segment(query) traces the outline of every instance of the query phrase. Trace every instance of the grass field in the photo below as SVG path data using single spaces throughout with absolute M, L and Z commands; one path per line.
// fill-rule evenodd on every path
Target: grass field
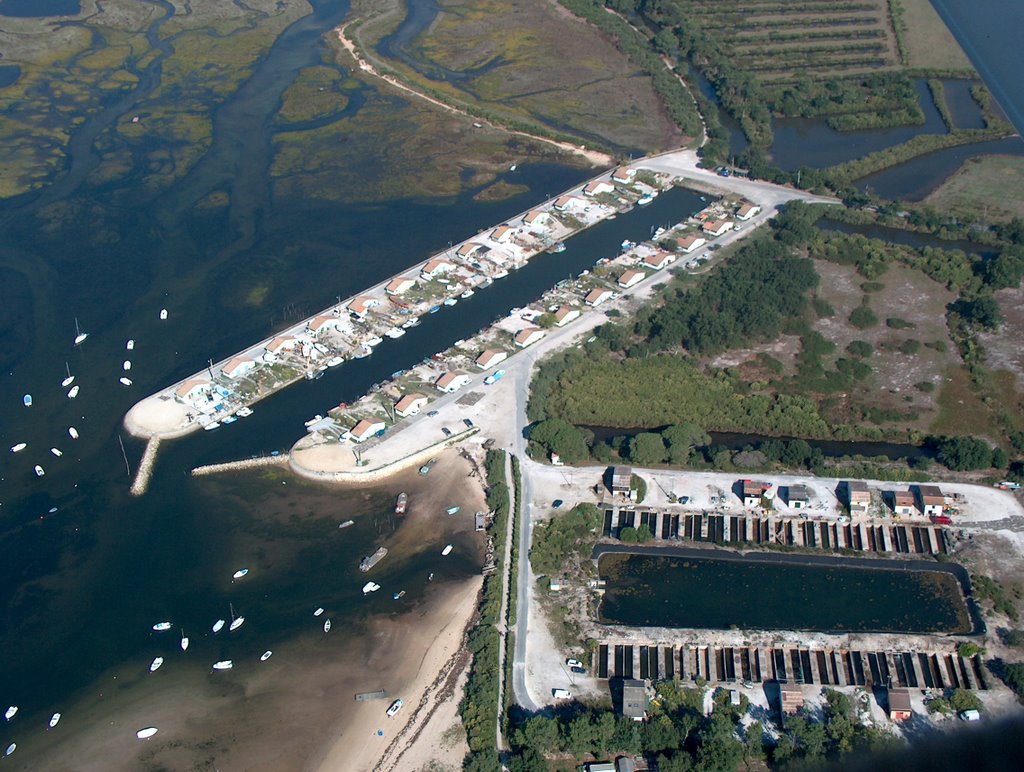
M 949 30 L 939 16 L 929 0 L 892 0 L 895 5 L 902 9 L 902 19 L 904 26 L 903 36 L 908 54 L 908 65 L 915 68 L 947 70 L 963 70 L 966 74 L 973 73 L 973 67 Z
M 655 93 L 650 80 L 599 31 L 554 3 L 522 0 L 438 0 L 440 10 L 433 22 L 406 47 L 406 61 L 388 58 L 385 65 L 412 83 L 518 123 L 537 125 L 549 131 L 574 135 L 585 143 L 599 143 L 622 149 L 660 150 L 680 145 L 683 139 Z M 367 22 L 357 32 L 364 51 L 369 51 L 394 23 L 393 13 L 388 24 Z
M 972 214 L 987 222 L 1007 221 L 1014 217 L 1024 217 L 1024 157 L 1006 156 L 986 156 L 967 160 L 958 171 L 925 199 L 923 204 L 954 215 Z

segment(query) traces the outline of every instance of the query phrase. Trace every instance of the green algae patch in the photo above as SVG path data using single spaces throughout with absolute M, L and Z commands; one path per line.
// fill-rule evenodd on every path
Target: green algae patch
M 499 181 L 489 186 L 478 192 L 473 196 L 473 200 L 479 202 L 491 202 L 503 200 L 525 193 L 529 191 L 529 187 L 524 185 L 514 185 L 503 181 Z

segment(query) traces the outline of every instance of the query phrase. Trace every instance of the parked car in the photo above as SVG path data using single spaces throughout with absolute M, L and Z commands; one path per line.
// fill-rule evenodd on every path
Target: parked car
M 463 418 L 463 422 L 467 428 L 471 428 L 475 425 L 474 424 L 472 420 L 468 418 Z
M 438 411 L 436 410 L 432 410 L 425 414 L 429 417 L 433 417 L 438 415 Z
M 556 509 L 561 507 L 564 503 L 564 501 L 560 499 L 555 499 L 552 503 L 552 507 Z
M 397 699 L 389 707 L 386 712 L 388 717 L 392 717 L 397 714 L 403 705 L 403 701 L 401 699 Z
M 442 429 L 441 430 L 445 437 L 449 437 L 453 435 L 452 434 L 451 430 L 446 427 L 442 427 Z
M 556 688 L 552 690 L 552 696 L 556 699 L 568 699 L 572 696 L 568 690 Z
M 566 665 L 570 667 L 582 667 L 582 662 L 578 660 L 570 658 L 566 660 Z
M 576 666 L 574 666 L 569 669 L 576 674 L 586 674 L 587 672 L 585 668 Z

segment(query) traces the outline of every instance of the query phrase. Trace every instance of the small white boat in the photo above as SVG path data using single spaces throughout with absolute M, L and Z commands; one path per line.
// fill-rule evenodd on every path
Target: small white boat
M 159 312 L 159 316 L 160 320 L 167 320 L 168 316 L 168 312 L 166 308 L 164 308 Z
M 25 394 L 23 397 L 23 403 L 25 407 L 31 407 L 33 403 L 33 399 L 31 394 Z
M 233 579 L 239 579 L 247 575 L 249 571 L 248 567 L 235 571 L 233 575 Z
M 57 457 L 60 457 L 64 454 L 59 449 L 55 447 L 51 447 L 50 451 L 53 455 Z
M 350 527 L 354 524 L 354 520 L 348 520 L 338 525 L 339 529 L 344 529 Z
M 243 407 L 236 411 L 236 415 L 240 417 L 247 417 L 253 414 L 253 410 L 248 407 Z
M 454 297 L 450 297 L 443 300 L 443 305 L 448 306 L 453 306 L 457 304 L 458 300 Z
M 261 663 L 266 661 L 271 657 L 273 653 L 271 650 L 267 650 L 261 655 L 260 659 Z
M 313 617 L 318 617 L 322 615 L 324 613 L 325 609 L 322 607 L 318 607 L 313 613 Z
M 217 421 L 213 421 L 208 423 L 204 426 L 204 431 L 211 431 L 216 429 L 220 427 L 220 423 Z
M 49 728 L 54 728 L 59 722 L 61 718 L 61 714 L 59 712 L 55 712 L 51 717 L 48 723 Z
M 225 620 L 219 618 L 212 627 L 212 632 L 215 634 L 219 632 L 223 628 L 225 624 Z
M 27 447 L 27 444 L 23 442 L 14 445 L 10 448 L 10 452 L 17 453 L 23 450 Z
M 74 399 L 78 396 L 80 389 L 79 385 L 75 385 L 68 391 L 67 395 L 68 399 Z
M 331 628 L 332 624 L 330 619 L 326 619 L 323 626 L 324 633 L 329 633 L 329 632 Z
M 68 427 L 68 433 L 71 438 L 77 440 L 79 437 L 79 433 L 75 427 Z
M 89 334 L 81 331 L 77 318 L 75 319 L 76 331 L 76 336 L 74 340 L 74 345 L 77 346 L 84 342 L 87 338 Z
M 4 715 L 5 720 L 10 721 L 17 713 L 19 709 L 18 706 L 11 705 L 6 711 Z
M 233 666 L 233 660 L 224 660 L 216 662 L 211 666 L 215 670 L 230 670 Z
M 187 651 L 190 643 L 189 637 L 185 636 L 182 629 L 182 635 L 180 644 L 182 651 Z
M 402 337 L 407 331 L 401 327 L 395 327 L 386 331 L 385 334 L 388 338 L 395 339 Z
M 45 475 L 45 470 L 39 465 L 34 465 L 34 471 L 37 477 L 41 477 Z
M 407 330 L 416 326 L 420 323 L 419 317 L 413 317 L 408 320 L 402 324 L 402 328 Z
M 517 168 L 517 164 L 513 163 L 510 167 L 509 171 L 511 172 L 515 172 Z
M 126 349 L 127 351 L 131 351 L 135 348 L 135 343 L 134 339 L 129 339 L 126 344 Z
M 332 368 L 338 366 L 344 362 L 344 358 L 341 356 L 335 356 L 328 359 L 326 363 L 328 367 Z
M 17 744 L 12 742 L 6 749 L 4 753 L 4 757 L 10 756 L 17 748 Z
M 148 727 L 138 730 L 136 733 L 137 738 L 141 740 L 143 739 L 147 739 L 155 735 L 159 731 L 157 727 Z
M 365 341 L 363 345 L 371 348 L 381 344 L 384 340 L 378 336 L 374 336 Z
M 472 289 L 468 289 L 459 296 L 463 299 L 467 299 L 475 295 L 475 291 Z
M 165 622 L 160 622 L 153 625 L 152 628 L 154 631 L 158 631 L 160 632 L 169 630 L 172 626 L 172 623 L 168 621 L 163 621 Z
M 70 373 L 70 369 L 68 364 L 66 361 L 66 370 L 67 374 L 66 378 L 61 381 L 62 388 L 66 388 L 70 386 L 75 380 L 75 376 Z
M 231 616 L 231 621 L 229 625 L 229 631 L 235 631 L 244 623 L 245 619 L 243 616 L 236 617 L 234 612 L 233 605 L 230 606 Z
M 156 657 L 153 661 L 150 666 L 150 672 L 154 672 L 160 668 L 164 664 L 164 659 L 161 657 Z
M 304 422 L 304 427 L 308 428 L 312 426 L 322 420 L 323 420 L 323 416 L 320 414 L 316 414 L 314 417 Z
M 449 544 L 444 547 L 444 548 L 441 553 L 443 556 L 447 556 L 451 553 L 453 549 L 453 545 Z
M 237 421 L 237 419 L 233 414 L 222 419 L 221 422 L 224 425 L 229 425 Z
M 132 385 L 133 381 L 126 377 L 120 377 L 119 382 L 123 385 L 127 387 Z
M 363 594 L 367 595 L 380 589 L 380 585 L 379 585 L 374 582 L 370 581 L 365 584 L 362 589 Z
M 125 360 L 122 365 L 123 371 L 127 372 L 131 370 L 132 364 L 130 360 Z

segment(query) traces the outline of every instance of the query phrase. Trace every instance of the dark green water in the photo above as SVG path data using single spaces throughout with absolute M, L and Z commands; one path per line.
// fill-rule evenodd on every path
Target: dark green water
M 600 608 L 600 620 L 607 624 L 713 629 L 746 628 L 773 630 L 807 630 L 829 632 L 968 632 L 971 626 L 957 580 L 947 573 L 863 568 L 782 565 L 754 560 L 724 560 L 709 558 L 667 558 L 636 555 L 603 555 L 599 561 L 600 574 L 609 584 Z

